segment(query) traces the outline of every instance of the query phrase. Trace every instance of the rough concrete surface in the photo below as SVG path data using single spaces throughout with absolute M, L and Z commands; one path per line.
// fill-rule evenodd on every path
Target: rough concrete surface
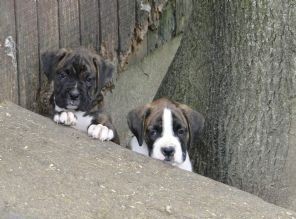
M 0 104 L 0 137 L 1 141 L 0 152 L 0 218 L 125 218 L 281 218 L 296 218 L 296 213 L 265 202 L 259 198 L 252 195 L 201 176 L 175 168 L 152 159 L 139 155 L 112 143 L 102 143 L 89 138 L 83 133 L 70 128 L 58 125 L 48 119 L 7 102 Z
M 128 112 L 135 107 L 150 102 L 153 98 L 161 82 L 167 71 L 169 66 L 172 61 L 180 43 L 181 37 L 177 37 L 172 40 L 155 51 L 138 63 L 132 66 L 131 65 L 127 71 L 121 73 L 115 85 L 115 88 L 112 92 L 107 94 L 106 99 L 106 108 L 111 115 L 114 123 L 118 130 L 121 140 L 121 144 L 125 146 L 129 138 L 128 133 L 129 133 L 126 118 Z

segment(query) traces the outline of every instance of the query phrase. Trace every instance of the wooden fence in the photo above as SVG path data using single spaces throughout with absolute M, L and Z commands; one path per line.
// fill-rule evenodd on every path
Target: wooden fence
M 45 77 L 40 72 L 40 55 L 45 51 L 65 47 L 73 47 L 84 46 L 92 48 L 116 61 L 124 68 L 129 60 L 138 60 L 130 57 L 136 56 L 141 58 L 178 33 L 182 31 L 184 22 L 187 18 L 190 7 L 190 0 L 0 0 L 0 100 L 10 100 L 32 110 L 36 110 L 36 97 L 37 91 Z M 134 55 L 140 47 L 140 55 Z

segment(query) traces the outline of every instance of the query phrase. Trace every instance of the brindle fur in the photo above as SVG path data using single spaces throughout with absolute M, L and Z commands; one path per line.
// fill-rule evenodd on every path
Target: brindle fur
M 81 100 L 77 110 L 85 112 L 85 115 L 93 116 L 94 118 L 91 124 L 101 124 L 113 130 L 114 134 L 113 142 L 119 144 L 119 137 L 110 117 L 104 109 L 104 98 L 102 92 L 102 90 L 110 88 L 112 85 L 112 76 L 115 68 L 109 61 L 103 60 L 100 56 L 89 50 L 84 48 L 79 48 L 74 50 L 64 49 L 65 48 L 54 51 L 49 51 L 42 54 L 42 69 L 49 81 L 54 81 L 54 91 L 51 96 L 50 101 L 53 108 L 53 114 L 57 113 L 55 110 L 55 104 L 62 108 L 66 108 L 65 97 L 64 98 L 66 91 L 62 90 L 67 88 L 58 78 L 60 73 L 66 71 L 69 76 L 74 80 L 79 81 L 79 88 L 83 95 L 83 99 Z M 91 76 L 93 80 L 90 86 L 86 86 L 84 82 L 85 78 Z M 63 83 L 69 83 L 70 88 L 70 82 L 68 81 Z

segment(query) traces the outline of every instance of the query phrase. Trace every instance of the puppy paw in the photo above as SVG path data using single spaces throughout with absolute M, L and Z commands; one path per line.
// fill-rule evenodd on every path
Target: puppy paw
M 100 124 L 95 125 L 95 124 L 91 125 L 90 125 L 88 129 L 88 135 L 94 138 L 98 139 L 102 141 L 108 141 L 113 139 L 114 138 L 114 134 L 113 130 L 112 130 L 107 127 Z
M 69 112 L 63 112 L 59 114 L 55 114 L 54 118 L 53 119 L 56 123 L 65 125 L 70 126 L 74 126 L 76 124 L 77 120 L 74 114 L 75 113 Z

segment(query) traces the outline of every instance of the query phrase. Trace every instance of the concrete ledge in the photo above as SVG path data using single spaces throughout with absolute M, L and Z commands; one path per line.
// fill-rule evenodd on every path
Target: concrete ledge
M 175 218 L 296 218 L 296 213 L 265 202 L 257 197 L 198 175 L 180 170 L 151 159 L 137 155 L 130 151 L 112 143 L 100 143 L 73 129 L 57 125 L 48 119 L 28 111 L 10 103 L 1 103 L 0 108 L 0 135 L 1 139 L 0 154 L 0 218 L 164 218 L 168 217 Z

